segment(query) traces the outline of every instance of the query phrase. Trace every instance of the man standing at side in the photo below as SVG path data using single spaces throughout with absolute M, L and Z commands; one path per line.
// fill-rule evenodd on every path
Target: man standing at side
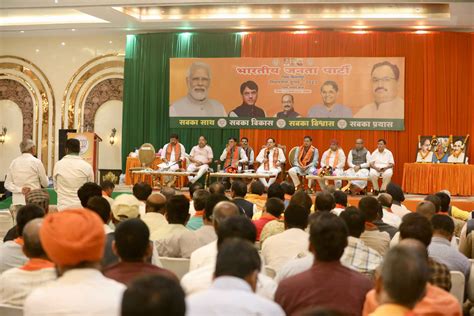
M 373 185 L 374 190 L 376 194 L 380 191 L 385 192 L 388 184 L 390 181 L 393 174 L 394 161 L 393 154 L 386 147 L 386 141 L 383 139 L 379 139 L 378 142 L 377 148 L 371 155 L 370 166 L 370 170 L 369 175 Z M 382 185 L 379 189 L 379 185 L 378 181 L 379 177 L 382 177 Z
M 370 152 L 365 148 L 363 139 L 357 138 L 355 144 L 355 148 L 349 151 L 347 162 L 349 169 L 345 171 L 345 175 L 352 177 L 368 177 L 369 175 Z M 367 181 L 363 180 L 352 180 L 350 185 L 350 189 L 352 193 L 358 193 L 364 189 L 367 185 Z
M 198 145 L 193 147 L 189 155 L 189 159 L 191 162 L 187 169 L 188 172 L 196 172 L 197 170 L 197 175 L 193 176 L 188 176 L 189 182 L 192 184 L 199 180 L 207 171 L 209 169 L 209 165 L 212 161 L 213 157 L 213 152 L 211 147 L 207 144 L 207 140 L 205 136 L 200 136 L 198 141 Z
M 229 113 L 229 117 L 238 117 L 261 118 L 265 118 L 266 114 L 264 110 L 256 105 L 258 97 L 258 85 L 253 81 L 247 81 L 242 83 L 240 87 L 240 91 L 243 100 L 242 104 L 234 109 Z
M 312 138 L 309 136 L 305 136 L 303 146 L 296 147 L 293 164 L 292 168 L 288 170 L 288 174 L 289 174 L 294 184 L 299 190 L 301 183 L 297 175 L 312 175 L 316 169 L 318 162 L 319 154 L 318 149 L 312 146 Z M 308 180 L 308 187 L 312 189 L 312 180 Z
M 80 140 L 72 138 L 66 141 L 66 156 L 65 156 L 55 164 L 53 173 L 54 187 L 57 193 L 57 206 L 60 211 L 72 207 L 81 207 L 81 203 L 77 193 L 78 189 L 87 182 L 94 182 L 94 175 L 92 166 L 79 156 L 80 150 Z

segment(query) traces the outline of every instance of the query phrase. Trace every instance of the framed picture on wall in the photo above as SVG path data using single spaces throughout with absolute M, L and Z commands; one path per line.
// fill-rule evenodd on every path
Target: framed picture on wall
M 465 136 L 455 136 L 451 135 L 447 136 L 438 136 L 434 135 L 430 136 L 422 136 L 418 135 L 418 140 L 419 138 L 416 159 L 416 163 L 447 163 L 464 164 L 467 160 L 467 154 L 469 135 Z

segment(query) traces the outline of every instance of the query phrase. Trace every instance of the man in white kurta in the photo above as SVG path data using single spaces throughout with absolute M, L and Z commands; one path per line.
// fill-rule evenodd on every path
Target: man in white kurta
M 187 169 L 188 172 L 196 172 L 197 170 L 197 175 L 193 176 L 188 176 L 189 182 L 194 183 L 202 177 L 206 173 L 209 168 L 209 164 L 212 162 L 213 156 L 213 152 L 211 147 L 207 144 L 207 140 L 205 136 L 200 136 L 199 138 L 198 145 L 193 147 L 189 155 L 189 159 L 191 162 Z
M 386 147 L 386 142 L 383 138 L 378 141 L 377 149 L 371 154 L 370 169 L 369 175 L 372 181 L 373 187 L 376 192 L 381 191 L 386 191 L 386 188 L 391 179 L 393 172 L 394 160 L 393 155 Z M 382 185 L 380 188 L 378 181 L 379 177 L 382 177 Z
M 77 194 L 78 189 L 85 183 L 94 181 L 94 175 L 92 166 L 81 157 L 79 156 L 80 150 L 80 142 L 76 139 L 68 139 L 66 143 L 66 155 L 54 165 L 53 175 L 54 187 L 57 193 L 57 206 L 60 211 L 64 210 L 68 208 L 81 207 L 81 203 Z
M 374 64 L 371 74 L 372 88 L 374 102 L 366 105 L 359 111 L 355 114 L 354 118 L 381 119 L 404 119 L 404 100 L 398 97 L 398 88 L 400 73 L 398 66 L 387 61 Z
M 349 151 L 347 160 L 347 164 L 350 168 L 345 171 L 346 176 L 357 177 L 368 177 L 369 175 L 370 152 L 365 148 L 363 140 L 360 138 L 356 140 L 355 146 L 356 147 Z M 367 181 L 361 180 L 351 180 L 351 192 L 358 192 L 364 189 L 367 185 Z
M 343 169 L 345 164 L 346 158 L 343 150 L 338 146 L 338 142 L 335 140 L 331 140 L 330 144 L 330 148 L 324 152 L 320 162 L 321 170 L 326 167 L 331 167 L 333 171 L 333 175 L 340 176 L 344 173 Z M 321 179 L 318 182 L 322 190 L 327 189 L 326 181 Z M 336 180 L 334 181 L 336 188 L 340 188 L 342 184 L 342 180 Z
M 300 186 L 301 183 L 297 175 L 313 175 L 316 170 L 318 163 L 319 154 L 318 149 L 312 146 L 312 138 L 309 136 L 305 136 L 303 146 L 296 147 L 293 163 L 293 167 L 288 170 L 288 173 L 296 187 Z M 312 180 L 309 180 L 308 183 L 309 188 L 313 187 L 312 186 Z
M 186 82 L 188 89 L 188 94 L 182 98 L 173 103 L 170 108 L 170 117 L 226 117 L 227 115 L 223 105 L 219 101 L 208 98 L 208 93 L 211 81 L 211 77 L 210 68 L 208 64 L 201 62 L 195 62 L 190 67 L 186 78 Z
M 5 188 L 11 192 L 12 192 L 12 205 L 25 205 L 25 196 L 29 191 L 48 186 L 48 179 L 43 165 L 41 161 L 35 157 L 36 151 L 36 146 L 32 140 L 25 140 L 20 143 L 20 151 L 23 154 L 12 161 L 8 170 L 5 182 Z
M 274 138 L 268 138 L 266 147 L 261 150 L 256 159 L 256 161 L 260 163 L 260 165 L 257 170 L 257 173 L 269 173 L 274 176 L 270 178 L 260 178 L 260 180 L 268 190 L 268 187 L 276 181 L 276 178 L 281 171 L 281 164 L 285 162 L 286 160 L 284 153 L 282 149 L 277 147 Z

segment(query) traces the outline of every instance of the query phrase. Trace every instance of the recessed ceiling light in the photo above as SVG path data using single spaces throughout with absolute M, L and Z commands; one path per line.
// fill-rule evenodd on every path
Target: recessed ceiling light
M 356 34 L 367 34 L 368 32 L 367 31 L 359 30 L 358 31 L 354 31 L 351 33 Z
M 309 32 L 307 31 L 294 31 L 293 34 L 306 34 Z
M 70 30 L 74 32 L 77 30 L 74 28 L 72 29 Z
M 21 30 L 20 33 L 24 33 L 26 31 Z
M 38 49 L 37 49 L 35 50 L 37 54 L 40 50 Z
M 430 31 L 422 30 L 418 30 L 413 33 L 418 34 L 427 34 L 432 33 Z
M 64 46 L 67 44 L 65 42 L 61 42 L 61 45 Z
M 114 41 L 109 41 L 109 44 L 112 44 L 113 42 Z

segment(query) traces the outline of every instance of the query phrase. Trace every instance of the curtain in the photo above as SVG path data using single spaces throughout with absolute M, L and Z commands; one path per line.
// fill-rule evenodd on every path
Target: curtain
M 205 135 L 214 152 L 214 157 L 220 156 L 229 136 L 239 137 L 239 129 L 211 130 L 191 128 L 170 129 L 169 124 L 169 58 L 178 57 L 240 57 L 241 37 L 240 33 L 186 33 L 163 33 L 132 35 L 127 36 L 124 77 L 122 156 L 127 157 L 128 153 L 146 142 L 154 144 L 156 151 L 169 141 L 169 133 L 177 133 L 187 152 L 196 144 L 200 135 Z M 123 163 L 122 169 L 125 170 L 126 159 L 122 159 Z
M 330 139 L 336 138 L 346 153 L 353 147 L 356 138 L 360 137 L 364 139 L 368 149 L 375 150 L 377 139 L 382 138 L 386 139 L 388 148 L 394 153 L 395 165 L 393 181 L 401 183 L 404 163 L 415 161 L 418 139 L 418 135 L 474 135 L 474 71 L 473 34 L 467 33 L 436 32 L 422 35 L 409 32 L 371 32 L 364 34 L 326 31 L 322 32 L 259 32 L 246 34 L 242 40 L 242 57 L 405 57 L 405 131 L 339 131 L 305 130 L 288 131 L 280 130 L 241 130 L 240 136 L 247 136 L 251 141 L 254 148 L 260 148 L 266 141 L 266 137 L 275 137 L 278 142 L 287 146 L 288 150 L 295 146 L 300 145 L 305 135 L 312 136 L 314 145 L 322 152 L 328 148 Z M 469 154 L 474 160 L 474 146 L 471 138 Z

